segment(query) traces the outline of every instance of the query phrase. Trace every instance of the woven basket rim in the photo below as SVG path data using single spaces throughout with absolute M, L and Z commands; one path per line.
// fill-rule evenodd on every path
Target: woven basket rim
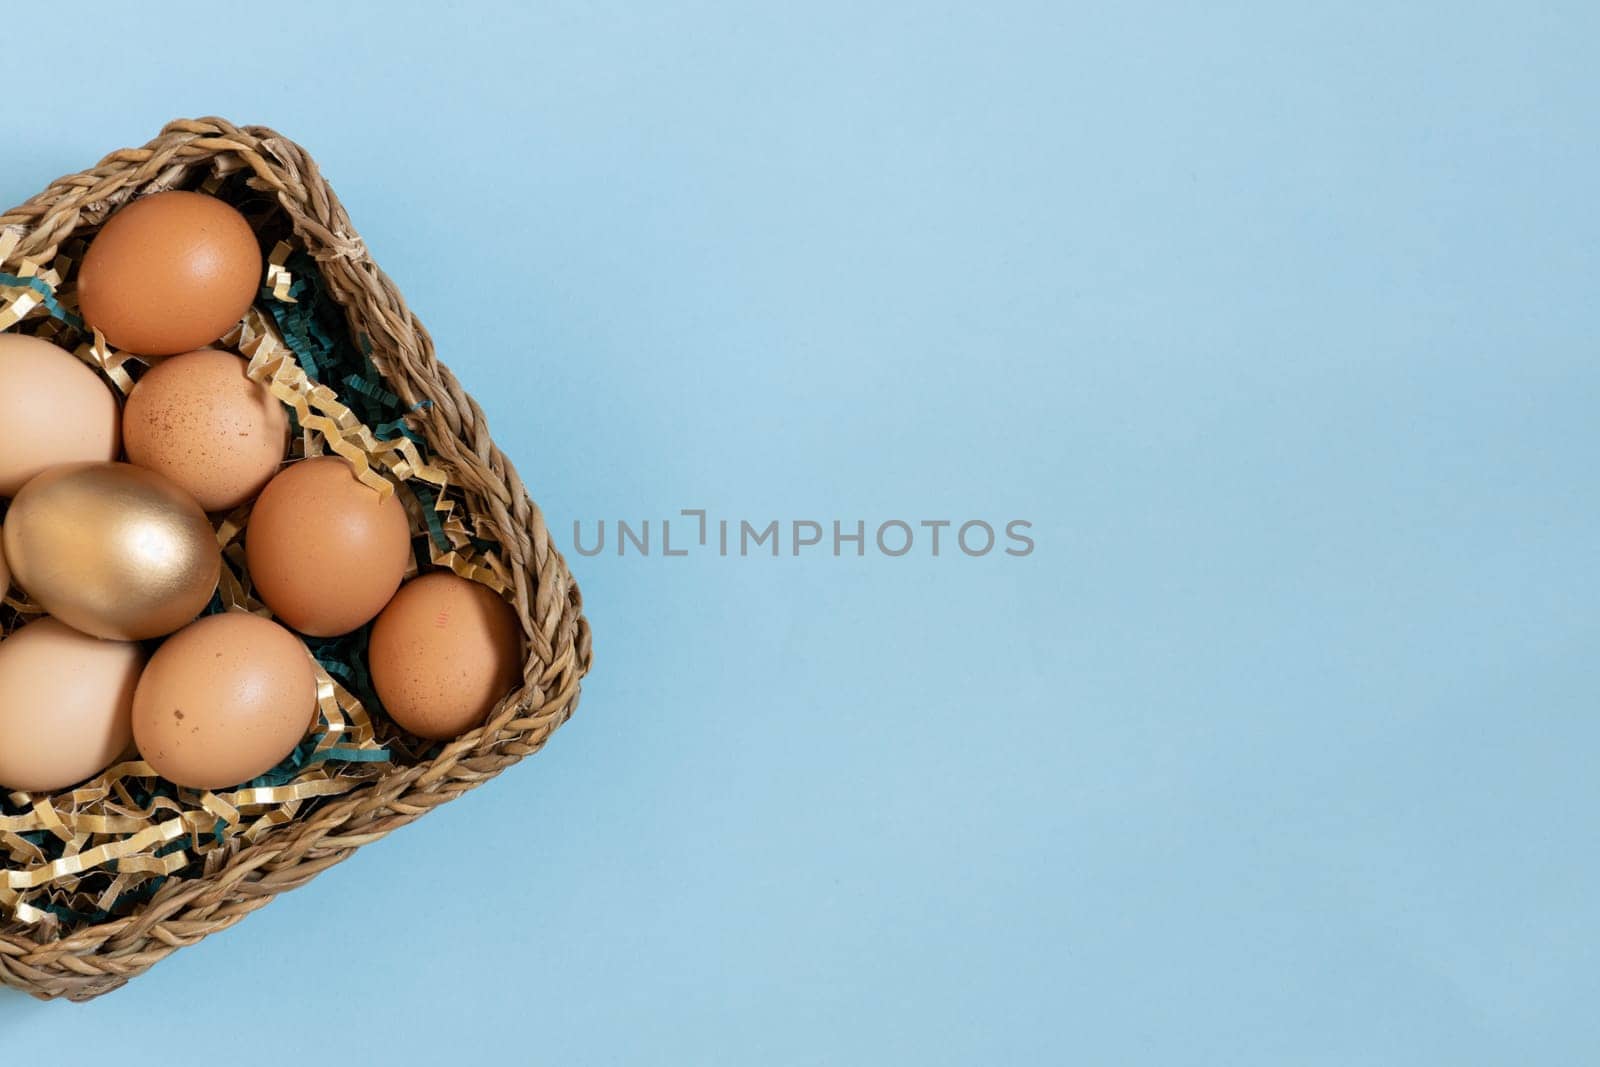
M 29 926 L 0 920 L 0 983 L 44 999 L 88 1000 L 114 990 L 177 950 L 227 928 L 286 890 L 296 888 L 366 845 L 475 787 L 540 748 L 573 713 L 592 658 L 591 635 L 578 587 L 516 471 L 491 438 L 482 411 L 436 356 L 431 338 L 392 282 L 372 259 L 338 199 L 305 149 L 265 126 L 236 126 L 217 117 L 173 121 L 145 146 L 110 153 L 93 168 L 61 178 L 0 218 L 0 234 L 10 231 L 19 238 L 0 271 L 29 259 L 46 265 L 72 233 L 93 225 L 131 198 L 173 186 L 219 162 L 248 172 L 251 183 L 273 194 L 352 326 L 370 338 L 377 369 L 407 404 L 429 399 L 419 427 L 436 459 L 448 465 L 467 494 L 470 509 L 502 535 L 502 556 L 513 582 L 509 593 L 528 640 L 521 687 L 498 706 L 486 725 L 448 744 L 431 760 L 394 769 L 265 835 L 257 843 L 240 845 L 214 873 L 171 879 L 132 915 L 75 928 L 54 939 L 35 940 Z

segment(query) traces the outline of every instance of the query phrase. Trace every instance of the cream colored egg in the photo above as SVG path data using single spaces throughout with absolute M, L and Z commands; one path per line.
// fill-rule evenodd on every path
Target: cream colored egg
M 145 656 L 138 644 L 99 640 L 76 631 L 48 616 L 29 623 L 0 642 L 0 788 L 40 793 L 53 792 L 75 785 L 100 773 L 131 749 L 131 707 Z
M 12 496 L 30 479 L 50 466 L 74 462 L 112 460 L 120 450 L 120 410 L 114 394 L 96 373 L 69 352 L 31 336 L 4 333 L 0 335 L 0 496 Z

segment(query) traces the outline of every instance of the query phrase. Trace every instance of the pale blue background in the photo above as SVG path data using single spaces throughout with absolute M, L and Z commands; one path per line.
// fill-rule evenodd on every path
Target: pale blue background
M 67 1039 L 76 1063 L 995 1064 L 1577 1064 L 1600 1044 L 1595 675 L 1600 141 L 1593 5 L 999 5 L 980 15 L 924 5 L 387 5 L 163 3 L 12 27 L 0 186 L 8 203 L 183 114 L 274 124 L 309 147 L 517 461 L 565 546 L 574 520 L 657 517 L 697 505 L 742 517 L 1032 519 L 1040 547 L 1030 559 L 578 560 L 598 653 L 581 712 L 544 754 L 86 1009 L 0 994 L 0 1059 L 40 1065 Z

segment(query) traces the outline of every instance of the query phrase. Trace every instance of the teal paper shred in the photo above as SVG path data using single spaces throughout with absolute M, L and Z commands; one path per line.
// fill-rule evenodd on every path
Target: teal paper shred
M 295 311 L 298 306 L 272 301 L 267 306 L 285 342 L 296 355 L 302 367 L 313 380 L 320 380 L 319 349 L 308 328 L 305 316 Z
M 419 501 L 425 524 L 428 528 L 431 538 L 442 551 L 449 551 L 451 547 L 450 543 L 442 527 L 442 523 L 436 510 L 438 496 L 433 487 L 423 484 L 414 484 L 412 488 Z
M 329 674 L 341 683 L 369 709 L 375 709 L 379 704 L 366 667 L 366 653 L 369 630 L 365 627 L 353 633 L 335 638 L 309 642 L 313 655 Z
M 348 664 L 338 662 L 327 662 L 322 664 L 329 674 L 337 681 L 343 683 L 348 690 L 358 673 Z
M 88 912 L 77 912 L 58 904 L 48 903 L 43 906 L 42 910 L 52 913 L 67 927 L 81 922 L 100 923 L 116 917 L 118 911 L 130 904 L 141 902 L 152 897 L 167 880 L 166 876 L 158 876 L 121 894 L 113 903 L 111 909 L 98 909 Z
M 368 750 L 336 745 L 320 752 L 316 749 L 323 736 L 319 734 L 308 738 L 282 763 L 271 771 L 247 783 L 243 788 L 272 788 L 290 783 L 305 770 L 317 764 L 330 761 L 351 762 L 387 762 L 391 757 L 386 749 Z
M 392 758 L 387 749 L 364 749 L 342 746 L 334 746 L 320 752 L 315 753 L 307 760 L 307 766 L 331 760 L 350 763 L 371 762 L 387 762 Z
M 399 398 L 374 381 L 359 375 L 352 374 L 346 376 L 343 380 L 345 386 L 376 403 L 391 406 L 396 406 L 400 403 Z
M 285 340 L 310 378 L 320 384 L 339 384 L 343 401 L 381 439 L 390 440 L 399 432 L 420 443 L 420 438 L 403 425 L 409 408 L 384 385 L 372 359 L 373 347 L 371 338 L 363 333 L 355 344 L 350 341 L 342 311 L 328 293 L 313 259 L 302 251 L 292 253 L 284 265 L 294 278 L 289 294 L 295 302 L 280 301 L 270 290 L 262 290 L 263 300 Z
M 367 631 L 364 627 L 350 633 L 329 638 L 305 638 L 313 655 L 329 672 L 347 669 L 348 665 L 364 657 L 368 640 Z
M 41 302 L 52 317 L 78 330 L 85 330 L 83 320 L 78 316 L 68 311 L 57 301 L 53 289 L 43 279 L 35 277 L 26 278 L 6 273 L 0 273 L 0 284 L 19 286 L 31 289 L 41 297 Z
M 366 670 L 359 665 L 353 667 L 338 663 L 336 670 L 334 666 L 325 667 L 330 675 L 358 698 L 364 706 L 370 709 L 375 707 L 377 699 Z
M 311 737 L 302 742 L 288 757 L 272 770 L 245 784 L 243 788 L 270 788 L 286 784 L 296 778 L 308 764 L 308 756 L 315 749 L 316 737 Z
M 330 308 L 336 313 L 336 307 L 326 296 L 322 281 L 312 259 L 303 253 L 294 253 L 285 265 L 295 277 L 288 294 L 294 302 L 279 301 L 270 289 L 261 290 L 262 301 L 271 315 L 286 343 L 295 354 L 302 367 L 314 381 L 323 382 L 326 376 L 324 368 L 337 363 L 342 333 L 337 322 L 329 322 Z
M 383 440 L 392 440 L 398 437 L 403 436 L 420 445 L 424 443 L 422 436 L 403 420 L 397 420 L 389 422 L 380 423 L 372 427 L 374 435 Z

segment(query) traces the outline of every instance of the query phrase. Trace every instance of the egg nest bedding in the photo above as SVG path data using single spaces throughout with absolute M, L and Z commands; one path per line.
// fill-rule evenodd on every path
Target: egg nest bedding
M 382 775 L 386 766 L 426 760 L 440 747 L 404 734 L 383 715 L 365 666 L 369 625 L 334 639 L 303 638 L 318 666 L 318 714 L 311 730 L 291 755 L 269 773 L 230 790 L 204 791 L 175 786 L 133 756 L 77 788 L 52 795 L 0 794 L 0 928 L 28 928 L 35 937 L 64 934 L 77 927 L 128 914 L 172 877 L 212 873 L 237 849 Z M 343 310 L 329 294 L 311 258 L 299 249 L 274 201 L 238 175 L 207 178 L 200 188 L 240 208 L 269 254 L 266 281 L 248 317 L 219 344 L 249 358 L 249 374 L 288 407 L 292 420 L 290 460 L 327 453 L 342 455 L 367 483 L 398 493 L 411 519 L 414 568 L 440 565 L 502 592 L 506 583 L 495 540 L 474 525 L 459 489 L 432 463 L 422 437 L 407 420 L 413 411 L 385 387 L 364 338 L 352 339 Z M 76 353 L 124 395 L 144 369 L 140 360 L 113 351 L 85 328 L 75 309 L 74 273 L 87 231 L 33 277 L 0 274 L 0 292 L 33 293 L 33 311 L 12 329 L 37 335 Z M 248 504 L 215 522 L 223 556 L 222 580 L 204 614 L 242 609 L 269 617 L 271 612 L 252 595 L 241 539 L 248 515 Z M 0 629 L 7 635 L 42 612 L 16 590 L 0 608 Z

